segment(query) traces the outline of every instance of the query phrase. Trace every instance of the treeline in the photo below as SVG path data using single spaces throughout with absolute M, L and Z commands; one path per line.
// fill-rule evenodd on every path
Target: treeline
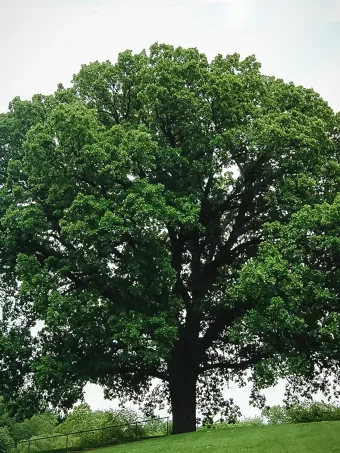
M 34 415 L 34 416 L 18 423 L 15 418 L 10 416 L 4 404 L 0 402 L 0 453 L 9 453 L 13 451 L 20 453 L 28 453 L 28 442 L 22 442 L 30 440 L 29 453 L 55 450 L 62 451 L 80 450 L 87 447 L 99 447 L 103 445 L 108 445 L 139 438 L 164 435 L 169 428 L 166 421 L 157 419 L 141 423 L 141 415 L 134 410 L 126 409 L 99 411 L 94 411 L 86 404 L 82 404 L 74 408 L 73 411 L 62 417 L 52 411 Z M 43 437 L 51 437 L 47 439 L 40 439 Z

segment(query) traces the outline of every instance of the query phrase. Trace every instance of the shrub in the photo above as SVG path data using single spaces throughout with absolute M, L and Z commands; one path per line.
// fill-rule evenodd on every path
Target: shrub
M 288 408 L 287 413 L 291 423 L 305 423 L 323 421 L 331 421 L 340 420 L 340 407 L 336 405 L 332 404 L 328 404 L 324 402 L 304 402 Z
M 39 414 L 35 415 L 29 419 L 24 420 L 24 422 L 14 424 L 12 428 L 12 435 L 15 442 L 29 439 L 33 437 L 39 437 L 52 435 L 57 425 L 58 421 L 58 416 L 50 412 L 47 412 L 43 414 Z
M 6 405 L 3 401 L 3 399 L 0 395 L 0 428 L 4 428 L 7 427 L 10 433 L 12 428 L 15 423 L 15 418 L 11 416 L 10 415 L 8 409 Z
M 266 421 L 270 424 L 295 423 L 308 423 L 312 422 L 340 420 L 340 407 L 334 404 L 328 404 L 324 402 L 312 402 L 301 402 L 289 407 L 281 406 L 275 406 L 266 408 L 262 411 L 262 415 L 266 418 Z
M 76 407 L 55 430 L 56 433 L 77 433 L 69 436 L 69 447 L 79 448 L 88 447 L 97 447 L 103 444 L 108 445 L 138 437 L 144 437 L 143 427 L 139 425 L 135 425 L 139 418 L 139 414 L 135 411 L 127 409 L 100 411 L 92 411 L 87 404 L 83 404 Z M 107 428 L 102 431 L 100 428 Z M 81 431 L 90 431 L 79 433 Z
M 276 425 L 286 423 L 290 423 L 291 421 L 289 416 L 287 412 L 287 408 L 283 406 L 275 405 L 277 406 L 267 407 L 262 410 L 262 415 L 266 420 L 268 424 L 272 425 Z
M 166 419 L 156 419 L 145 422 L 141 426 L 141 437 L 145 437 L 162 436 L 168 434 L 170 434 L 172 429 L 172 425 L 169 420 L 167 423 Z
M 0 453 L 7 453 L 14 447 L 14 443 L 12 438 L 11 437 L 7 428 L 8 427 L 1 427 L 0 430 Z
M 43 452 L 52 451 L 56 453 L 59 451 L 64 451 L 66 447 L 66 436 L 56 436 L 50 437 L 42 440 L 40 436 L 34 436 L 29 439 L 30 443 L 30 453 L 33 453 L 43 451 Z M 28 449 L 28 443 L 26 440 L 25 442 L 21 442 L 17 445 L 15 453 L 27 453 Z
M 17 437 L 26 436 L 25 440 L 30 439 L 30 449 L 31 453 L 40 452 L 50 452 L 55 453 L 68 451 L 77 450 L 82 450 L 85 448 L 95 448 L 114 444 L 134 439 L 166 434 L 166 423 L 159 420 L 153 420 L 142 423 L 136 423 L 140 418 L 139 414 L 135 411 L 128 409 L 101 411 L 92 411 L 90 407 L 86 404 L 81 404 L 65 417 L 61 423 L 57 426 L 57 417 L 48 413 L 49 417 L 35 416 L 31 419 L 19 424 L 17 431 Z M 27 442 L 18 443 L 16 453 L 27 453 Z M 37 428 L 38 419 L 46 423 L 41 423 L 40 432 Z M 52 435 L 52 437 L 45 439 L 40 439 L 40 437 Z
M 253 416 L 255 417 L 244 418 L 241 422 L 240 420 L 237 424 L 244 426 L 251 426 L 251 427 L 263 425 L 264 423 L 264 421 L 262 417 L 260 416 Z

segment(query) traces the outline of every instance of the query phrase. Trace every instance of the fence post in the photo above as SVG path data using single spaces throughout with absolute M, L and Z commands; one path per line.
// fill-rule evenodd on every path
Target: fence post
M 168 437 L 169 433 L 169 417 L 167 417 L 166 426 L 166 434 Z
M 103 448 L 104 445 L 104 429 L 102 429 L 101 432 L 101 444 Z
M 135 435 L 137 439 L 138 433 L 138 424 L 136 421 L 135 426 Z
M 68 442 L 69 436 L 67 433 L 66 438 L 66 453 L 68 453 Z
M 30 446 L 31 440 L 28 440 L 28 453 L 30 453 Z

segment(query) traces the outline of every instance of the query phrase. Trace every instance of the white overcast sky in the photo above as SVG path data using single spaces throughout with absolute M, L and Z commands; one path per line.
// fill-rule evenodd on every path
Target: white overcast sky
M 36 93 L 50 94 L 54 92 L 59 82 L 68 85 L 81 64 L 96 60 L 115 60 L 119 52 L 128 49 L 139 51 L 156 41 L 187 47 L 195 46 L 212 58 L 219 53 L 225 54 L 237 52 L 244 56 L 254 53 L 262 65 L 263 72 L 314 89 L 322 95 L 336 111 L 340 111 L 340 0 L 107 0 L 0 0 L 0 36 L 1 40 L 0 57 L 0 112 L 7 111 L 8 103 L 17 95 L 26 100 Z M 86 400 L 95 408 L 107 407 L 112 402 L 104 402 L 100 389 L 92 385 L 87 387 Z M 247 416 L 254 413 L 247 405 L 248 389 L 229 389 L 228 395 L 233 396 Z M 282 385 L 268 392 L 268 401 L 271 405 L 279 402 L 282 395 Z

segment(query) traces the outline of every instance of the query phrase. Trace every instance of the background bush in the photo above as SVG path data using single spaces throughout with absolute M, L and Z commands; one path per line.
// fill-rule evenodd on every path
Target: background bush
M 9 431 L 7 427 L 0 427 L 0 453 L 7 453 L 13 448 L 14 444 L 13 440 L 10 435 Z
M 27 419 L 20 423 L 15 423 L 12 427 L 12 435 L 13 439 L 16 443 L 22 440 L 29 439 L 33 437 L 39 437 L 48 436 L 53 434 L 58 424 L 58 419 L 57 415 L 50 412 L 46 412 L 48 413 L 34 415 L 31 419 Z
M 339 405 L 322 402 L 301 402 L 290 407 L 280 406 L 276 406 L 265 408 L 262 412 L 263 416 L 269 424 L 296 423 L 305 423 L 325 421 L 331 421 L 340 420 L 340 409 Z
M 77 433 L 80 431 L 94 430 L 89 432 L 83 432 L 69 436 L 69 446 L 80 448 L 101 446 L 102 442 L 106 445 L 129 439 L 133 437 L 142 437 L 141 427 L 137 425 L 137 433 L 135 428 L 135 424 L 140 418 L 139 414 L 135 411 L 127 409 L 100 411 L 92 411 L 88 404 L 83 404 L 76 407 L 55 430 L 55 433 Z M 98 429 L 107 427 L 103 432 Z
M 305 423 L 323 421 L 331 421 L 340 420 L 340 407 L 336 405 L 328 404 L 324 402 L 306 402 L 291 407 L 287 409 L 287 413 L 291 423 Z
M 49 413 L 37 415 L 21 423 L 17 423 L 14 430 L 17 441 L 30 439 L 30 452 L 66 452 L 66 445 L 68 450 L 82 450 L 86 448 L 95 448 L 104 445 L 110 445 L 139 438 L 164 435 L 167 431 L 166 420 L 152 420 L 142 423 L 137 423 L 142 417 L 137 411 L 126 409 L 99 411 L 94 411 L 86 404 L 81 404 L 59 421 L 56 415 Z M 27 441 L 17 444 L 16 453 L 27 453 Z M 47 439 L 39 439 L 45 436 L 52 436 Z M 171 428 L 169 424 L 169 434 Z
M 262 415 L 265 419 L 268 424 L 275 425 L 286 423 L 291 423 L 291 420 L 287 412 L 287 408 L 283 406 L 275 405 L 277 406 L 267 407 L 262 410 Z

